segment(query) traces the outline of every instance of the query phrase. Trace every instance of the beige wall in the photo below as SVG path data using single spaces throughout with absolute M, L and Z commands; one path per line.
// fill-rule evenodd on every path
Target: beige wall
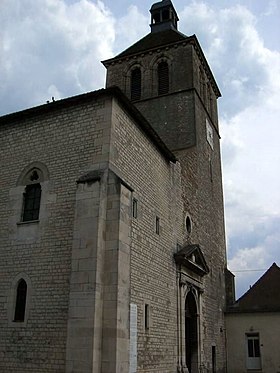
M 129 302 L 138 305 L 138 372 L 158 370 L 162 373 L 173 373 L 177 363 L 177 335 L 176 270 L 173 257 L 178 243 L 183 244 L 183 226 L 184 222 L 180 186 L 180 166 L 169 162 L 151 141 L 136 122 L 119 105 L 117 101 L 104 94 L 89 102 L 80 102 L 69 107 L 56 108 L 22 121 L 1 125 L 1 173 L 0 220 L 1 224 L 0 259 L 1 289 L 0 298 L 0 372 L 92 372 L 128 372 L 129 358 Z M 24 186 L 18 186 L 17 181 L 25 168 L 34 162 L 42 164 L 48 170 L 47 180 L 42 183 L 42 202 L 38 222 L 19 224 Z M 28 284 L 27 320 L 21 325 L 13 323 L 13 304 L 16 282 L 23 275 Z M 101 180 L 77 182 L 78 178 L 91 170 L 101 170 Z M 144 329 L 144 313 L 145 303 L 150 305 L 150 327 L 148 331 Z M 131 203 L 134 196 L 138 201 L 138 219 L 131 218 Z M 157 215 L 160 219 L 160 234 L 155 233 L 155 221 Z
M 192 209 L 191 216 L 197 217 L 196 209 L 204 210 L 212 194 L 201 195 L 195 207 L 196 186 L 190 183 L 187 195 L 181 192 L 181 163 L 170 163 L 136 122 L 116 99 L 103 93 L 89 101 L 80 99 L 75 105 L 55 106 L 40 114 L 0 126 L 1 193 L 0 198 L 0 272 L 1 276 L 0 291 L 0 372 L 82 372 L 127 373 L 129 363 L 129 303 L 136 303 L 138 311 L 138 373 L 151 372 L 174 373 L 178 362 L 178 311 L 177 307 L 178 281 L 173 255 L 186 240 L 185 214 L 183 202 Z M 208 263 L 213 269 L 201 282 L 199 326 L 202 352 L 200 363 L 211 368 L 211 345 L 217 345 L 217 372 L 223 372 L 223 285 L 222 276 L 224 252 L 222 216 L 216 236 L 222 244 L 209 245 L 209 234 L 205 231 L 213 210 L 209 209 L 204 220 L 196 219 L 190 239 L 201 245 Z M 24 186 L 16 184 L 24 169 L 35 162 L 41 162 L 47 170 L 47 178 L 42 184 L 42 203 L 38 222 L 19 224 Z M 23 325 L 15 325 L 12 321 L 13 300 L 15 284 L 21 273 L 29 284 L 27 319 Z M 80 176 L 100 170 L 100 179 L 77 182 Z M 131 217 L 132 198 L 138 199 L 138 218 Z M 145 330 L 144 321 L 145 304 L 149 305 L 149 328 Z M 160 219 L 159 235 L 155 232 L 156 217 Z M 215 191 L 220 194 L 220 173 Z M 190 173 L 182 178 L 188 183 Z M 200 180 L 206 194 L 205 180 Z M 214 188 L 208 179 L 208 187 Z
M 226 314 L 227 349 L 228 367 L 228 373 L 242 373 L 248 372 L 246 366 L 246 333 L 259 333 L 260 343 L 262 372 L 269 373 L 276 373 L 280 372 L 280 355 L 279 351 L 280 341 L 280 313 L 232 313 L 230 314 Z
M 225 297 L 224 272 L 226 265 L 226 252 L 220 149 L 220 137 L 218 131 L 217 104 L 213 91 L 213 86 L 209 85 L 212 101 L 209 105 L 209 95 L 205 94 L 208 89 L 209 70 L 198 56 L 199 52 L 192 44 L 179 43 L 167 48 L 148 50 L 140 54 L 131 55 L 126 58 L 117 59 L 108 66 L 107 77 L 107 86 L 117 85 L 130 97 L 130 87 L 129 80 L 131 69 L 135 64 L 141 67 L 143 95 L 141 100 L 134 102 L 135 105 L 148 120 L 159 135 L 179 160 L 181 171 L 181 190 L 184 214 L 190 216 L 192 223 L 192 230 L 190 235 L 185 229 L 183 240 L 185 244 L 199 244 L 210 270 L 209 274 L 203 278 L 203 295 L 200 301 L 201 309 L 200 321 L 201 325 L 201 366 L 205 369 L 212 370 L 212 349 L 216 348 L 216 360 L 217 372 L 223 372 L 225 368 L 225 344 L 224 321 Z M 158 61 L 163 58 L 169 62 L 170 76 L 170 94 L 158 96 L 157 91 L 156 69 Z M 151 164 L 144 156 L 151 157 L 149 152 L 137 153 L 137 144 L 134 150 L 135 159 L 142 158 L 139 163 Z M 213 149 L 207 140 L 206 128 L 206 119 L 213 130 Z M 164 201 L 160 202 L 161 191 L 157 190 L 154 200 L 154 206 L 162 208 Z M 153 182 L 151 177 L 148 184 L 144 191 L 148 190 Z M 203 85 L 200 81 L 200 71 L 203 71 Z M 123 146 L 128 147 L 123 136 Z M 163 174 L 161 170 L 157 175 Z M 165 228 L 163 233 L 168 232 Z
M 75 207 L 79 208 L 76 215 L 80 219 L 85 216 L 92 220 L 90 228 L 93 236 L 95 231 L 95 216 L 94 205 L 86 214 L 84 207 L 88 198 L 98 199 L 99 194 L 93 188 L 85 188 L 82 195 L 81 188 L 77 188 L 76 180 L 89 169 L 103 167 L 108 163 L 111 110 L 111 100 L 103 96 L 65 107 L 58 102 L 45 107 L 42 111 L 30 117 L 26 116 L 0 125 L 0 164 L 1 168 L 0 195 L 0 372 L 65 372 L 67 325 L 68 317 L 76 318 L 82 301 L 85 317 L 91 313 L 92 300 L 85 300 L 87 295 L 94 292 L 92 285 L 95 265 L 89 266 L 93 256 L 94 239 L 89 243 L 88 237 L 78 238 L 73 233 L 75 218 Z M 42 194 L 39 221 L 31 223 L 20 223 L 24 185 L 17 185 L 23 171 L 34 164 L 38 167 L 44 166 L 48 171 L 42 184 Z M 24 323 L 12 323 L 14 308 L 16 281 L 22 277 L 27 280 L 28 286 L 27 318 Z M 77 292 L 84 288 L 84 299 Z M 87 251 L 89 256 L 81 256 Z M 69 299 L 70 289 L 73 296 Z M 82 226 L 76 225 L 76 230 Z M 71 271 L 73 275 L 70 284 Z M 77 338 L 76 343 L 81 341 Z
M 132 196 L 138 200 L 138 217 L 131 222 L 131 302 L 137 305 L 138 313 L 138 372 L 150 372 L 155 370 L 162 373 L 174 372 L 177 362 L 177 308 L 176 269 L 173 256 L 177 248 L 177 243 L 183 244 L 183 231 L 184 219 L 180 185 L 180 165 L 170 163 L 161 155 L 142 130 L 131 119 L 115 100 L 113 107 L 113 120 L 112 141 L 113 147 L 110 162 L 121 174 L 123 180 L 133 188 Z M 150 329 L 145 331 L 144 322 L 144 312 L 145 304 L 149 304 L 150 310 Z M 156 234 L 155 227 L 156 216 L 160 217 L 160 235 Z

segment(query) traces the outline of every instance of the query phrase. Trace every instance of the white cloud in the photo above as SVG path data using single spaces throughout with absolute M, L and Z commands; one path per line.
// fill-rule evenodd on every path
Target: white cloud
M 280 263 L 279 247 L 280 241 L 277 225 L 280 213 L 280 178 L 279 171 L 280 155 L 278 143 L 280 127 L 278 122 L 280 115 L 279 101 L 280 83 L 280 53 L 268 49 L 257 29 L 259 20 L 245 6 L 237 5 L 222 9 L 214 8 L 213 1 L 209 7 L 205 2 L 195 0 L 180 12 L 180 29 L 187 34 L 197 34 L 224 97 L 219 101 L 223 146 L 225 193 L 229 255 L 230 263 L 247 267 L 251 263 L 268 267 L 275 260 Z M 147 11 L 144 16 L 136 5 L 131 5 L 124 16 L 116 20 L 102 1 L 80 0 L 0 0 L 0 114 L 43 103 L 54 95 L 56 99 L 103 87 L 105 71 L 100 61 L 120 52 L 149 32 L 149 16 Z M 270 1 L 266 12 L 268 16 L 275 5 L 275 1 Z M 265 260 L 254 263 L 255 258 Z
M 113 55 L 112 48 L 115 37 L 115 20 L 100 0 L 95 4 L 88 0 L 80 0 L 68 5 L 64 1 L 50 0 L 35 1 L 31 0 L 9 0 L 1 3 L 0 20 L 2 27 L 2 34 L 0 48 L 1 87 L 0 98 L 1 105 L 0 112 L 5 112 L 34 105 L 43 103 L 50 98 L 49 94 L 56 95 L 56 99 L 94 89 L 104 85 L 104 69 L 99 61 Z
M 242 248 L 244 249 L 238 251 L 233 259 L 229 260 L 229 268 L 234 271 L 235 269 L 236 271 L 243 270 L 249 270 L 251 269 L 256 270 L 266 268 L 266 255 L 267 255 L 263 247 L 256 247 L 252 248 Z
M 270 0 L 267 5 L 267 9 L 266 10 L 263 14 L 265 16 L 269 16 L 273 14 L 273 13 L 277 11 L 278 7 L 277 2 L 277 0 Z
M 279 118 L 280 114 L 279 102 L 280 82 L 280 53 L 267 48 L 257 29 L 257 19 L 246 7 L 239 5 L 231 6 L 225 9 L 214 9 L 203 2 L 193 1 L 181 14 L 181 24 L 190 34 L 195 30 L 220 86 L 223 96 L 219 103 L 224 165 L 224 179 L 229 265 L 231 269 L 266 269 L 275 261 L 280 262 L 279 248 L 280 244 L 279 230 L 280 212 L 280 175 L 278 171 L 280 162 L 279 140 L 280 136 Z M 257 272 L 237 273 L 237 291 L 239 295 L 255 282 L 261 273 Z
M 231 260 L 229 260 L 228 265 L 229 269 L 235 274 L 235 282 L 237 286 L 236 299 L 237 299 L 247 291 L 270 266 L 273 263 L 267 264 L 266 255 L 266 250 L 262 247 L 256 247 L 252 248 L 245 248 L 237 252 L 235 257 Z
M 224 97 L 220 103 L 223 115 L 231 116 L 252 104 L 258 105 L 264 94 L 267 90 L 270 84 L 275 85 L 275 83 L 279 84 L 279 53 L 271 51 L 265 47 L 262 39 L 257 30 L 257 19 L 245 6 L 237 5 L 224 9 L 215 10 L 204 3 L 197 1 L 193 1 L 191 5 L 185 7 L 181 15 L 181 28 L 185 29 L 187 34 L 191 34 L 195 31 L 201 43 L 212 68 L 216 76 Z
M 139 10 L 137 6 L 131 5 L 128 9 L 126 14 L 122 17 L 117 20 L 116 27 L 116 41 L 115 50 L 119 53 L 125 49 L 129 47 L 149 32 L 149 20 L 148 16 L 143 15 Z

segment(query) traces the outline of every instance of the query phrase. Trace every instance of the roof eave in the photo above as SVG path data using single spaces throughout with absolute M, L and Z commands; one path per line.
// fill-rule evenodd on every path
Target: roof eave
M 185 35 L 177 30 L 175 31 L 183 37 L 184 37 L 184 39 L 176 41 L 177 42 L 171 42 L 154 47 L 148 48 L 142 51 L 136 52 L 137 53 L 133 52 L 127 54 L 123 54 L 127 51 L 134 46 L 131 46 L 116 56 L 112 58 L 105 60 L 101 61 L 102 64 L 107 68 L 109 65 L 118 61 L 125 60 L 132 57 L 133 56 L 138 56 L 156 50 L 164 49 L 164 48 L 179 44 L 188 41 L 189 37 Z M 151 34 L 147 34 L 147 35 L 138 41 L 137 43 L 144 39 L 147 36 Z
M 189 42 L 194 45 L 195 48 L 199 56 L 202 60 L 208 72 L 209 76 L 208 76 L 213 84 L 213 87 L 215 91 L 217 98 L 222 96 L 213 74 L 202 49 L 198 40 L 195 34 L 193 34 L 193 35 L 189 37 Z
M 19 120 L 23 120 L 27 119 L 62 108 L 64 108 L 82 102 L 103 96 L 110 96 L 117 98 L 120 104 L 125 108 L 135 121 L 138 126 L 149 138 L 167 160 L 175 163 L 177 159 L 174 154 L 170 151 L 147 120 L 140 112 L 128 99 L 118 87 L 111 87 L 94 91 L 74 96 L 38 106 L 26 109 L 21 111 L 8 114 L 0 117 L 0 124 L 7 124 L 15 122 Z

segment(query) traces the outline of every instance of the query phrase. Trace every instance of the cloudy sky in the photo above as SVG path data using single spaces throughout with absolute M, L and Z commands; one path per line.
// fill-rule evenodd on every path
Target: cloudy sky
M 220 121 L 222 142 L 228 259 L 229 268 L 235 273 L 238 297 L 275 261 L 280 267 L 280 152 L 278 144 L 280 136 L 280 0 L 173 0 L 180 19 L 179 30 L 187 35 L 197 35 L 223 95 L 219 102 Z M 0 115 L 44 103 L 53 96 L 57 99 L 104 87 L 105 71 L 99 61 L 115 55 L 149 32 L 149 9 L 154 1 L 144 0 L 0 0 Z

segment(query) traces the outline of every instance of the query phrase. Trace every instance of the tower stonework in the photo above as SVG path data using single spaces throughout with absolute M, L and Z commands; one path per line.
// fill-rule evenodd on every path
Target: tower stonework
M 199 247 L 208 265 L 208 271 L 196 281 L 192 270 L 186 270 L 187 264 L 177 259 L 177 275 L 179 279 L 179 302 L 186 302 L 187 293 L 193 290 L 196 295 L 196 305 L 199 316 L 197 335 L 199 345 L 197 355 L 198 366 L 194 362 L 196 353 L 190 352 L 193 347 L 187 345 L 187 339 L 192 337 L 187 335 L 179 349 L 178 369 L 184 371 L 186 365 L 191 372 L 206 371 L 225 372 L 225 333 L 223 312 L 225 304 L 224 272 L 226 265 L 225 233 L 220 148 L 220 140 L 217 109 L 217 100 L 221 95 L 206 59 L 195 35 L 187 37 L 177 30 L 178 17 L 171 1 L 164 0 L 153 5 L 151 9 L 151 33 L 114 58 L 103 62 L 107 70 L 106 87 L 119 86 L 127 96 L 148 120 L 164 142 L 173 152 L 180 163 L 183 204 L 186 227 L 181 252 L 190 253 L 192 247 Z M 135 68 L 140 72 L 138 97 L 132 96 L 135 86 L 133 82 Z M 187 333 L 186 323 L 179 316 L 178 325 L 181 334 Z M 165 72 L 160 68 L 161 63 L 165 65 Z M 146 350 L 143 354 L 143 361 L 148 354 Z
M 171 0 L 164 0 L 151 6 L 151 33 L 114 58 L 103 62 L 107 69 L 106 88 L 49 103 L 0 117 L 0 356 L 0 373 L 226 373 L 224 316 L 225 298 L 224 273 L 226 264 L 223 202 L 217 102 L 220 93 L 203 53 L 195 36 L 185 36 L 177 30 L 178 16 Z

